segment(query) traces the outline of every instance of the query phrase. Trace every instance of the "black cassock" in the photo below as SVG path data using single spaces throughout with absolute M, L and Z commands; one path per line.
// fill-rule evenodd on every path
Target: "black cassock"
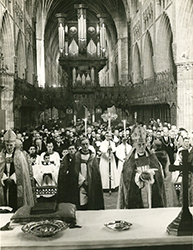
M 80 209 L 80 200 L 79 195 L 80 191 L 78 185 L 78 181 L 81 162 L 81 152 L 79 151 L 71 158 L 68 154 L 63 160 L 59 172 L 58 180 L 57 201 L 58 203 L 63 202 L 69 202 L 75 204 L 77 207 L 77 209 Z M 87 209 L 92 210 L 104 209 L 104 202 L 103 195 L 101 178 L 97 159 L 90 150 L 90 156 L 87 163 L 87 176 L 88 188 L 87 192 L 88 196 L 88 204 Z
M 17 186 L 13 180 L 7 181 L 8 180 L 4 180 L 4 184 L 3 188 L 4 196 L 5 205 L 12 207 L 14 211 L 17 209 Z M 4 172 L 5 174 L 10 176 L 15 173 L 15 170 L 13 161 L 11 161 L 10 166 L 10 170 L 8 174 L 7 170 L 7 166 L 5 164 L 5 168 Z
M 68 202 L 72 203 L 76 205 L 78 204 L 78 177 L 76 173 L 75 174 L 74 164 L 74 160 L 68 153 L 63 159 L 61 163 L 61 164 L 58 176 L 57 198 L 57 203 Z

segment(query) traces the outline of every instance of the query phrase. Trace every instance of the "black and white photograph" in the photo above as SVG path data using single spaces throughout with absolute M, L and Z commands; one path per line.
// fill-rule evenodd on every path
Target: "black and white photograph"
M 5 250 L 167 250 L 193 250 L 193 0 L 0 0 L 0 249 Z

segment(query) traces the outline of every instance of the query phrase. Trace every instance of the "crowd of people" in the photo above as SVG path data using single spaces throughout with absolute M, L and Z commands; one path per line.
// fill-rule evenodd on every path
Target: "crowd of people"
M 103 125 L 97 126 L 90 125 L 86 131 L 80 131 L 76 127 L 62 128 L 54 128 L 50 130 L 44 127 L 27 132 L 27 131 L 12 130 L 2 131 L 1 139 L 0 168 L 0 206 L 4 205 L 9 206 L 16 210 L 20 207 L 26 204 L 32 206 L 37 202 L 54 201 L 58 203 L 67 202 L 74 203 L 79 210 L 95 209 L 104 209 L 103 191 L 118 191 L 118 195 L 117 208 L 135 208 L 158 207 L 166 207 L 179 206 L 182 201 L 182 193 L 179 188 L 182 181 L 182 173 L 178 171 L 170 172 L 169 167 L 171 164 L 179 166 L 182 162 L 182 150 L 188 150 L 189 154 L 189 161 L 193 164 L 193 134 L 183 128 L 179 128 L 166 122 L 162 124 L 160 120 L 151 119 L 149 124 L 145 125 L 141 123 L 126 127 L 126 129 L 114 127 L 110 129 Z M 193 176 L 190 172 L 189 177 L 189 205 L 193 205 Z

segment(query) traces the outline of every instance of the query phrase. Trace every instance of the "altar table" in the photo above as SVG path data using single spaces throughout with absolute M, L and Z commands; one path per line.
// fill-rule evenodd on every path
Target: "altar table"
M 169 235 L 166 231 L 167 226 L 174 220 L 181 210 L 181 208 L 177 208 L 138 209 L 124 210 L 112 210 L 90 211 L 77 211 L 76 215 L 77 217 L 77 224 L 81 226 L 81 228 L 68 229 L 57 234 L 51 237 L 43 238 L 39 238 L 22 232 L 21 229 L 22 225 L 18 224 L 14 224 L 14 229 L 10 231 L 0 231 L 0 238 L 1 242 L 0 245 L 2 250 L 19 249 L 53 250 L 90 249 L 168 249 L 174 250 L 179 249 L 193 250 L 193 236 L 177 236 Z M 133 224 L 129 230 L 119 232 L 106 228 L 103 224 L 115 220 L 124 220 Z M 0 214 L 0 227 L 7 223 L 12 214 Z M 190 208 L 191 214 L 193 211 L 193 207 Z

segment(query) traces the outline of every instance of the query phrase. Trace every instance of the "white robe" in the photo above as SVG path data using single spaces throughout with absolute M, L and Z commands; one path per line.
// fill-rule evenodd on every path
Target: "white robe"
M 109 155 L 108 151 L 109 145 L 109 141 L 105 140 L 101 143 L 99 150 L 100 152 L 101 150 L 101 156 L 99 165 L 100 173 L 101 173 L 102 185 L 103 189 L 109 189 Z M 111 188 L 113 189 L 117 187 L 118 185 L 118 177 L 116 164 L 115 159 L 113 152 L 117 151 L 116 150 L 115 143 L 111 141 L 110 140 L 110 145 L 112 149 L 111 156 Z
M 51 155 L 50 153 L 50 162 L 54 162 L 54 164 L 57 168 L 59 172 L 60 164 L 60 156 L 58 152 L 54 151 Z M 46 152 L 42 152 L 44 153 L 41 153 L 40 158 L 41 162 L 44 161 L 44 156 Z
M 124 143 L 120 144 L 121 145 L 117 146 L 116 151 L 116 155 L 118 159 L 118 167 L 117 171 L 118 175 L 118 186 L 120 183 L 120 178 L 123 166 L 124 161 L 126 157 L 130 152 L 132 148 L 132 146 L 126 143 L 127 144 L 122 144 Z
M 52 178 L 51 182 L 47 185 L 50 186 L 57 186 L 58 175 L 58 171 L 57 167 L 53 164 L 46 165 L 40 164 L 41 165 L 36 165 L 32 166 L 34 167 L 33 169 L 34 173 L 34 177 L 37 182 L 39 186 L 45 186 L 45 184 L 43 180 L 44 173 L 45 174 L 51 174 Z

